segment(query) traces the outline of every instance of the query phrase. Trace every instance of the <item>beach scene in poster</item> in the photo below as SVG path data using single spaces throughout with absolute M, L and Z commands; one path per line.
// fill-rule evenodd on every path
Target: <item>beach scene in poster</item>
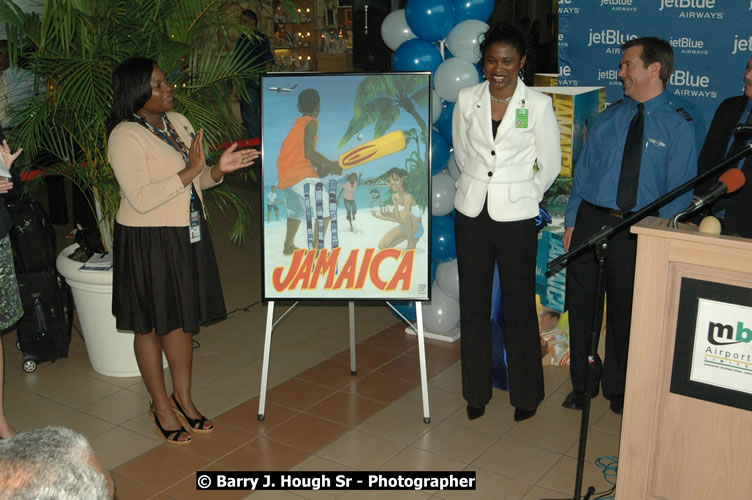
M 427 300 L 430 288 L 429 247 L 430 211 L 428 207 L 430 191 L 430 77 L 427 73 L 316 74 L 276 73 L 262 76 L 262 150 L 264 281 L 265 299 Z

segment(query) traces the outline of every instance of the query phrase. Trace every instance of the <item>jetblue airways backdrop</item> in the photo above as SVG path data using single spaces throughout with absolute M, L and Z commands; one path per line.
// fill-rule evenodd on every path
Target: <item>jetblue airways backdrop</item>
M 558 0 L 560 25 L 559 36 L 559 85 L 572 86 L 604 86 L 607 91 L 607 103 L 623 98 L 623 91 L 618 75 L 621 52 L 620 45 L 630 39 L 645 36 L 656 36 L 669 41 L 675 52 L 675 67 L 668 88 L 675 102 L 697 117 L 699 124 L 698 134 L 701 141 L 717 107 L 723 99 L 742 93 L 744 69 L 752 53 L 752 0 Z

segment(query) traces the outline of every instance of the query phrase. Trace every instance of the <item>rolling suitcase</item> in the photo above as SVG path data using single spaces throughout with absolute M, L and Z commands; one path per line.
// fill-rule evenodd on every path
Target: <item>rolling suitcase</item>
M 13 249 L 15 273 L 24 273 L 50 267 L 54 269 L 56 257 L 55 252 L 56 241 L 54 228 L 44 208 L 36 201 L 19 197 L 11 201 L 7 201 L 7 208 L 15 224 L 10 232 L 11 244 Z
M 16 274 L 24 313 L 16 327 L 18 339 L 18 346 L 24 355 L 23 369 L 29 373 L 35 371 L 38 363 L 46 361 L 54 361 L 59 358 L 67 356 L 71 338 L 73 310 L 73 302 L 70 289 L 62 276 L 52 266 L 40 270 Z

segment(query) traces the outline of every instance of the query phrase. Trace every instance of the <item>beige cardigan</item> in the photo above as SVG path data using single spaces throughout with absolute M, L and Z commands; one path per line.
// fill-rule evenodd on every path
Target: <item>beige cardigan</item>
M 183 186 L 177 173 L 186 166 L 181 154 L 142 125 L 135 122 L 122 122 L 113 129 L 108 142 L 108 156 L 121 190 L 121 203 L 116 218 L 117 222 L 126 226 L 172 226 L 177 227 L 189 225 L 190 198 L 191 192 L 190 186 Z M 167 115 L 175 130 L 186 146 L 190 148 L 192 142 L 193 128 L 186 118 L 178 113 L 171 112 Z M 200 191 L 217 185 L 210 176 L 211 167 L 204 167 L 200 175 L 192 181 L 200 198 L 203 199 Z

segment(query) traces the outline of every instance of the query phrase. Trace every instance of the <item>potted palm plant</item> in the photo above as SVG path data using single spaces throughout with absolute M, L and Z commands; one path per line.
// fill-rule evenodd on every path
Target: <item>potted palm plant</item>
M 5 20 L 12 65 L 21 65 L 33 74 L 38 92 L 13 107 L 14 128 L 10 137 L 15 147 L 23 147 L 28 169 L 34 158 L 45 155 L 45 172 L 63 175 L 85 192 L 90 192 L 104 248 L 111 248 L 112 233 L 120 199 L 119 188 L 107 158 L 106 126 L 112 100 L 111 75 L 115 66 L 124 59 L 135 55 L 154 58 L 166 72 L 174 88 L 174 110 L 185 114 L 196 128 L 204 128 L 207 144 L 222 144 L 242 136 L 242 126 L 231 116 L 229 83 L 242 94 L 245 90 L 242 79 L 254 77 L 262 66 L 233 58 L 229 30 L 244 30 L 227 15 L 219 0 L 182 0 L 178 2 L 155 2 L 151 0 L 46 0 L 42 14 L 25 12 L 12 0 L 0 1 L 0 18 Z M 229 236 L 241 243 L 250 225 L 251 204 L 225 186 L 219 186 L 207 198 L 207 210 L 234 208 L 237 214 Z M 88 338 L 84 317 L 89 306 L 73 286 L 74 297 L 91 357 L 94 341 Z M 252 172 L 237 174 L 247 180 L 254 180 Z M 107 306 L 105 311 L 114 331 L 114 321 Z M 108 278 L 99 277 L 100 285 L 107 285 Z M 290 8 L 290 0 L 282 3 Z

